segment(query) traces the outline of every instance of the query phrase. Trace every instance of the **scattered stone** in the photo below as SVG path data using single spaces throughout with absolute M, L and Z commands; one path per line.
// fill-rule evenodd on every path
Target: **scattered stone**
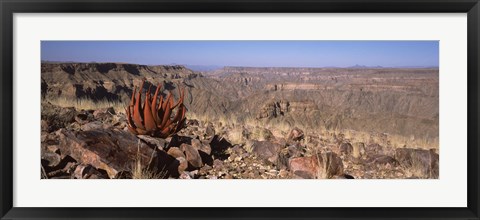
M 290 156 L 288 155 L 288 151 L 286 155 L 285 152 L 281 151 L 278 155 L 277 160 L 274 164 L 280 169 L 284 169 L 288 168 L 289 164 L 288 166 Z
M 288 155 L 291 157 L 298 157 L 302 156 L 303 152 L 302 151 L 302 147 L 298 144 L 295 144 L 288 146 Z
M 234 145 L 231 149 L 231 153 L 237 155 L 244 155 L 246 152 L 247 154 L 246 150 L 239 145 Z
M 385 165 L 390 164 L 388 165 L 394 166 L 398 165 L 398 161 L 393 158 L 393 157 L 386 155 L 373 155 L 375 156 L 371 156 L 371 159 L 370 157 L 368 161 L 367 159 L 367 163 L 370 163 L 378 165 Z
M 189 173 L 190 172 L 185 171 L 181 173 L 179 177 L 179 179 L 192 179 L 192 178 Z
M 61 160 L 57 163 L 54 163 L 49 166 L 49 161 L 48 161 L 44 159 L 41 160 L 42 169 L 45 173 L 44 172 L 46 178 L 64 178 L 72 173 L 71 171 L 77 163 L 73 158 L 67 155 L 63 156 L 61 156 Z
M 60 155 L 56 153 L 46 151 L 48 152 L 42 152 L 41 158 L 42 160 L 42 164 L 45 166 L 54 167 L 59 165 L 62 159 Z
M 223 168 L 223 166 L 224 162 L 222 160 L 216 159 L 213 161 L 213 167 L 217 169 L 219 169 Z
M 159 150 L 164 150 L 167 144 L 167 142 L 165 139 L 153 137 L 148 135 L 138 135 L 136 136 L 150 146 L 154 148 L 161 149 Z
M 303 157 L 291 158 L 289 161 L 289 168 L 294 175 L 300 178 L 309 179 L 313 179 L 317 177 L 318 169 L 318 162 L 317 162 L 315 157 L 311 156 L 307 157 Z
M 337 175 L 332 178 L 334 179 L 356 179 L 352 176 L 347 174 L 340 174 L 342 175 Z
M 74 177 L 78 179 L 109 179 L 109 177 L 106 171 L 97 169 L 94 167 L 90 165 L 85 165 L 81 164 L 77 166 L 74 172 Z
M 213 137 L 215 134 L 215 129 L 212 123 L 208 123 L 206 127 L 205 134 L 205 138 L 207 139 L 209 137 Z
M 380 145 L 376 143 L 373 143 L 366 146 L 366 151 L 370 154 L 381 154 L 383 151 L 383 147 Z
M 282 178 L 287 178 L 289 176 L 289 172 L 286 170 L 285 169 L 281 169 L 278 174 L 279 177 Z
M 177 135 L 173 135 L 173 136 L 166 138 L 166 142 L 168 142 L 167 149 L 171 147 L 180 147 L 180 145 L 184 143 L 186 144 L 190 144 L 192 139 L 191 137 Z
M 168 149 L 167 154 L 168 154 L 175 158 L 180 158 L 178 157 L 186 158 L 186 157 L 182 150 L 179 149 L 181 148 L 176 147 L 172 147 Z
M 198 151 L 192 145 L 186 144 L 181 144 L 180 147 L 181 150 L 184 151 L 187 160 L 192 167 L 196 168 L 200 168 L 203 164 L 202 158 L 201 157 Z
M 344 173 L 342 159 L 332 152 L 325 152 L 314 156 L 293 158 L 289 159 L 289 167 L 293 174 L 301 178 L 311 179 L 312 178 L 326 178 L 330 179 L 337 175 L 343 175 Z
M 102 129 L 109 129 L 110 127 L 109 125 L 102 123 L 98 121 L 92 121 L 94 122 L 89 122 L 85 124 L 81 125 L 80 129 L 83 131 L 88 131 Z
M 115 111 L 113 107 L 109 107 L 109 108 L 98 109 L 93 112 L 93 114 L 94 118 L 98 120 L 102 120 L 102 121 L 115 115 Z
M 191 144 L 195 149 L 200 150 L 201 146 L 202 146 L 202 142 L 198 139 L 192 139 L 191 142 Z
M 78 114 L 74 107 L 69 107 L 63 108 L 61 107 L 55 106 L 49 103 L 42 103 L 41 108 L 41 119 L 46 121 L 48 124 L 48 132 L 52 132 L 58 130 L 58 129 L 67 127 L 71 123 L 75 122 L 75 116 Z
M 198 139 L 192 139 L 191 143 L 193 147 L 199 151 L 200 151 L 208 155 L 211 155 L 212 150 L 209 144 L 205 144 L 203 143 Z
M 277 162 L 278 158 L 278 154 L 280 151 L 282 147 L 281 145 L 267 141 L 254 141 L 252 147 L 252 153 L 256 155 L 258 158 L 269 161 L 270 162 L 275 164 Z
M 349 143 L 347 142 L 345 142 L 341 144 L 339 148 L 341 154 L 349 155 L 352 154 L 353 150 L 353 146 Z
M 89 121 L 89 115 L 87 113 L 83 112 L 78 114 L 75 116 L 75 121 L 78 123 L 83 125 L 84 124 L 88 123 Z
M 97 168 L 105 170 L 111 178 L 115 177 L 118 172 L 131 169 L 131 165 L 139 155 L 140 156 L 142 165 L 146 168 L 154 159 L 152 157 L 153 153 L 152 149 L 139 141 L 136 136 L 128 132 L 113 130 L 91 130 L 87 131 L 71 132 L 64 129 L 61 129 L 56 132 L 60 142 L 59 147 L 62 153 L 71 156 L 80 163 L 89 164 Z
M 42 133 L 44 131 L 49 131 L 49 125 L 47 120 L 43 120 L 42 118 L 41 123 L 41 129 Z
M 47 151 L 58 154 L 60 155 L 61 153 L 59 149 L 59 146 L 57 145 L 48 145 L 46 149 Z
M 303 130 L 300 129 L 296 127 L 292 129 L 289 134 L 287 138 L 289 140 L 295 141 L 299 141 L 303 139 L 304 138 L 304 134 Z
M 188 165 L 188 161 L 183 157 L 180 157 L 176 158 L 176 161 L 178 161 L 178 173 L 181 173 L 185 171 L 186 169 L 187 171 Z M 175 162 L 174 164 L 176 164 Z
M 186 122 L 187 127 L 193 127 L 191 126 L 195 127 L 198 127 L 199 125 L 199 121 L 195 119 L 187 119 Z
M 408 169 L 413 169 L 418 172 L 423 176 L 427 178 L 439 178 L 439 155 L 433 150 L 416 149 L 408 148 L 398 148 L 395 152 L 395 159 L 402 165 Z
M 100 111 L 89 110 L 73 111 L 62 110 L 63 116 L 59 117 L 42 113 L 41 156 L 42 178 L 132 178 L 132 166 L 138 159 L 142 164 L 142 168 L 163 175 L 157 178 L 213 179 L 219 178 L 224 179 L 228 178 L 237 179 L 252 178 L 256 179 L 320 178 L 351 179 L 356 178 L 438 178 L 438 151 L 414 149 L 407 153 L 393 148 L 388 139 L 370 138 L 368 146 L 360 142 L 354 143 L 350 140 L 361 140 L 352 133 L 346 139 L 344 134 L 336 132 L 310 131 L 306 133 L 296 127 L 287 133 L 274 128 L 271 130 L 257 126 L 244 126 L 236 124 L 210 123 L 205 124 L 196 120 L 187 120 L 187 127 L 177 134 L 165 139 L 157 138 L 146 135 L 129 135 L 129 131 L 122 131 L 126 124 L 125 114 L 110 112 L 107 108 Z M 68 114 L 73 115 L 73 121 L 59 123 L 49 121 L 55 118 L 65 119 Z M 62 128 L 61 125 L 65 126 L 57 132 L 51 131 L 56 127 Z

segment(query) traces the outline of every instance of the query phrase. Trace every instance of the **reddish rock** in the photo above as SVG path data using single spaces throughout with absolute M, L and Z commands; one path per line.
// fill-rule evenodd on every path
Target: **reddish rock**
M 277 162 L 278 158 L 278 154 L 280 151 L 282 147 L 283 146 L 277 143 L 273 143 L 268 141 L 254 141 L 252 145 L 252 153 L 254 153 L 258 158 L 269 161 L 270 162 L 275 164 Z
M 186 157 L 182 150 L 181 150 L 177 147 L 171 147 L 167 152 L 167 153 L 175 158 L 180 158 L 178 157 L 186 158 Z
M 72 132 L 61 129 L 56 132 L 59 139 L 59 147 L 62 154 L 70 155 L 72 157 L 80 163 L 86 164 L 90 164 L 98 169 L 102 169 L 106 171 L 110 177 L 114 177 L 119 171 L 129 170 L 139 154 L 140 160 L 143 166 L 147 167 L 154 159 L 152 156 L 154 152 L 151 148 L 141 142 L 132 134 L 128 132 L 115 130 L 96 130 Z
M 335 153 L 331 152 L 324 152 L 326 153 L 318 154 L 315 156 L 303 157 L 291 158 L 289 161 L 289 167 L 292 173 L 298 177 L 307 179 L 314 178 L 332 178 L 335 176 L 344 175 L 343 163 L 340 157 L 338 157 Z
M 198 139 L 192 139 L 191 143 L 193 147 L 199 151 L 201 151 L 208 155 L 210 155 L 212 150 L 209 144 L 205 144 L 203 143 Z
M 301 178 L 308 179 L 312 179 L 317 177 L 318 169 L 319 169 L 316 157 L 310 156 L 308 157 L 303 157 L 291 158 L 289 161 L 289 168 L 293 174 Z
M 199 168 L 203 165 L 203 162 L 201 157 L 197 149 L 196 149 L 191 145 L 185 144 L 181 144 L 180 147 L 181 150 L 184 151 L 187 160 L 192 167 Z

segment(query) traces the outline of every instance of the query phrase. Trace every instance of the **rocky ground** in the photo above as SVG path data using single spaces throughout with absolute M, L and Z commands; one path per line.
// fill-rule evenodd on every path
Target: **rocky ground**
M 187 126 L 177 134 L 166 139 L 133 135 L 127 130 L 124 112 L 116 112 L 111 108 L 92 110 L 77 110 L 73 108 L 62 108 L 46 102 L 42 105 L 41 166 L 41 177 L 47 179 L 82 179 L 153 178 L 206 179 L 259 179 L 326 178 L 349 179 L 438 178 L 439 174 L 438 159 L 438 149 L 422 149 L 411 146 L 395 147 L 390 145 L 387 134 L 371 134 L 369 140 L 362 142 L 346 137 L 344 133 L 332 132 L 304 131 L 296 127 L 287 132 L 279 132 L 274 129 L 267 129 L 260 126 L 226 125 L 219 122 L 208 122 L 192 119 L 187 119 Z

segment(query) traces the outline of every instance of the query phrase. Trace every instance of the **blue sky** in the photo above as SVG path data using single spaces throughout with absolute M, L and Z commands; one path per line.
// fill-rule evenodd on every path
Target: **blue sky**
M 412 66 L 439 66 L 439 41 L 434 41 L 41 41 L 41 59 L 47 61 L 101 62 L 118 62 L 153 65 L 168 64 L 204 65 L 233 66 L 271 67 L 346 67 L 356 65 L 393 67 Z

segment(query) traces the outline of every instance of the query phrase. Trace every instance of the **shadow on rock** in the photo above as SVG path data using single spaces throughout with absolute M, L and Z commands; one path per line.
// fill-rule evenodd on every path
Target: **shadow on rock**
M 214 135 L 211 140 L 210 143 L 211 150 L 213 155 L 215 159 L 226 160 L 230 155 L 225 151 L 233 145 L 226 140 L 227 139 L 222 138 L 217 135 Z

